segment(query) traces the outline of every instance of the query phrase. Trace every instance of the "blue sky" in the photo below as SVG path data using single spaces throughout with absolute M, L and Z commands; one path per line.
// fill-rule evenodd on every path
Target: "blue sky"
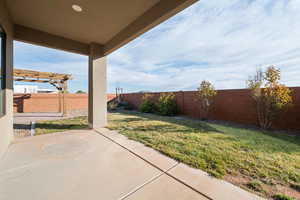
M 108 91 L 113 92 L 116 86 L 122 87 L 126 92 L 145 91 L 162 91 L 195 90 L 202 80 L 209 80 L 219 89 L 245 88 L 245 80 L 254 73 L 257 68 L 264 68 L 270 65 L 275 65 L 282 70 L 282 82 L 288 86 L 300 86 L 300 0 L 202 0 L 160 25 L 108 56 Z M 69 83 L 71 91 L 82 90 L 87 91 L 87 57 L 41 47 L 15 42 L 15 67 L 44 71 L 67 73 L 73 74 L 74 79 Z M 40 87 L 48 88 L 45 84 Z

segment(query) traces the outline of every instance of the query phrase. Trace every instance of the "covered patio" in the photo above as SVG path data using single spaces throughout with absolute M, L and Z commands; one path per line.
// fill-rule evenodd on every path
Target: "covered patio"
M 89 125 L 91 129 L 97 128 L 106 126 L 107 121 L 106 110 L 106 81 L 107 71 L 106 56 L 126 44 L 130 41 L 174 15 L 197 1 L 198 0 L 147 0 L 115 1 L 97 0 L 85 1 L 79 0 L 74 2 L 69 0 L 64 1 L 56 0 L 47 1 L 31 0 L 26 1 L 18 0 L 5 0 L 0 2 L 1 52 L 1 101 L 0 125 L 1 129 L 0 140 L 0 155 L 1 157 L 13 140 L 13 41 L 16 40 L 28 43 L 85 55 L 89 57 L 88 66 L 89 121 Z
M 0 199 L 6 200 L 23 199 L 33 200 L 48 199 L 103 199 L 107 200 L 124 199 L 178 199 L 182 200 L 205 199 L 258 199 L 260 198 L 226 182 L 212 178 L 202 171 L 193 169 L 186 166 L 138 143 L 127 139 L 116 132 L 105 129 L 107 122 L 106 78 L 107 74 L 107 67 L 106 56 L 167 19 L 196 2 L 198 0 L 137 0 L 123 1 L 91 0 L 87 1 L 79 0 L 75 1 L 67 0 L 2 0 L 0 5 L 1 61 L 1 73 L 0 110 Z M 88 66 L 89 96 L 88 121 L 89 130 L 79 130 L 40 136 L 17 139 L 13 135 L 13 40 L 20 41 L 89 56 Z

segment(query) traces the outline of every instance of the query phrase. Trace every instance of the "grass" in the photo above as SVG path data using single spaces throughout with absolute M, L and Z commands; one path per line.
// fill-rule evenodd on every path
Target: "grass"
M 246 184 L 246 186 L 250 189 L 254 191 L 262 193 L 265 192 L 263 188 L 261 183 L 258 181 L 252 181 Z
M 85 117 L 76 117 L 74 118 L 58 120 L 46 121 L 41 121 L 36 123 L 35 135 L 49 134 L 50 133 L 67 131 L 68 130 L 80 129 L 84 129 L 88 128 L 87 122 L 87 118 Z
M 288 196 L 281 194 L 275 194 L 277 195 L 273 195 L 273 199 L 276 200 L 293 200 L 295 199 Z
M 111 113 L 107 116 L 109 120 L 108 129 L 117 130 L 129 138 L 140 142 L 161 152 L 179 161 L 187 164 L 193 167 L 201 169 L 218 178 L 224 178 L 230 181 L 229 177 L 238 177 L 238 181 L 232 181 L 233 183 L 266 197 L 281 198 L 273 195 L 284 193 L 277 186 L 288 190 L 300 195 L 295 188 L 300 182 L 300 136 L 288 136 L 287 134 L 250 129 L 182 118 L 160 116 L 135 112 L 124 112 L 120 113 Z M 61 120 L 45 122 L 37 124 L 37 133 L 40 134 L 77 128 L 87 128 L 86 118 L 81 117 L 67 120 Z
M 109 115 L 109 123 L 108 128 L 117 130 L 131 139 L 138 141 L 159 151 L 179 161 L 187 164 L 193 167 L 201 169 L 218 178 L 230 176 L 238 176 L 249 181 L 245 187 L 264 196 L 271 197 L 272 192 L 281 192 L 276 191 L 276 185 L 280 185 L 292 190 L 291 184 L 295 185 L 300 183 L 300 137 L 286 135 L 282 133 L 270 132 L 259 130 L 250 129 L 193 120 L 180 118 L 164 117 L 155 115 L 130 112 L 125 113 L 114 113 Z M 265 184 L 270 190 L 265 191 L 263 187 Z M 239 186 L 244 186 L 240 183 Z

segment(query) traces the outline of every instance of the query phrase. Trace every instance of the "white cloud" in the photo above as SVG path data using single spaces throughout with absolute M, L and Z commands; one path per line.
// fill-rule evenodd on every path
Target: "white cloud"
M 299 0 L 293 0 L 202 0 L 165 23 L 157 27 L 109 56 L 109 81 L 111 88 L 117 83 L 128 91 L 149 90 L 159 91 L 195 89 L 201 80 L 206 79 L 212 81 L 219 88 L 245 88 L 245 79 L 254 72 L 257 67 L 274 64 L 281 68 L 283 76 L 283 82 L 291 86 L 299 85 L 300 68 L 296 66 L 300 65 L 300 23 Z
M 113 93 L 115 86 L 121 86 L 127 91 L 151 90 L 156 91 L 181 90 L 194 90 L 203 79 L 210 80 L 220 89 L 244 88 L 246 79 L 259 67 L 274 64 L 281 68 L 283 82 L 289 86 L 300 86 L 300 0 L 201 0 L 199 2 L 120 49 L 108 57 L 108 69 L 109 91 Z M 88 62 L 87 57 L 23 43 L 15 42 L 15 67 L 54 72 L 69 73 L 74 76 L 74 80 L 70 82 L 71 91 L 82 90 L 87 90 L 87 78 Z

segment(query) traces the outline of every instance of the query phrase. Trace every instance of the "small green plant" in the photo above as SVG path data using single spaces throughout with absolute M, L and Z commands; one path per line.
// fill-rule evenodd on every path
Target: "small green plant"
M 157 108 L 156 110 L 156 105 L 154 99 L 153 100 L 153 95 L 149 94 L 144 94 L 142 98 L 142 102 L 139 108 L 140 111 L 146 113 L 152 113 L 156 112 Z
M 158 100 L 157 105 L 157 109 L 159 114 L 161 115 L 168 116 L 172 116 L 176 115 L 178 111 L 177 104 L 175 99 L 175 95 L 172 93 L 164 93 L 162 94 L 161 94 Z
M 257 192 L 264 192 L 264 190 L 261 183 L 258 181 L 252 181 L 246 184 L 246 186 L 250 189 Z
M 277 195 L 273 195 L 272 198 L 275 200 L 294 200 L 294 198 L 288 196 L 283 194 L 275 194 Z
M 253 78 L 251 76 L 247 82 L 248 87 L 251 91 L 251 97 L 255 100 L 256 104 L 257 111 L 258 117 L 258 122 L 261 128 L 267 129 L 271 127 L 273 121 L 279 117 L 282 112 L 283 112 L 292 105 L 292 97 L 291 95 L 292 91 L 284 85 L 279 83 L 280 77 L 280 70 L 275 68 L 274 66 L 269 66 L 266 72 L 262 72 L 262 70 L 258 70 Z
M 207 119 L 208 117 L 210 108 L 213 102 L 214 97 L 217 95 L 217 92 L 212 84 L 208 81 L 204 81 L 206 80 L 202 81 L 198 89 L 198 99 L 200 103 L 200 107 L 204 117 L 203 118 L 203 119 Z

